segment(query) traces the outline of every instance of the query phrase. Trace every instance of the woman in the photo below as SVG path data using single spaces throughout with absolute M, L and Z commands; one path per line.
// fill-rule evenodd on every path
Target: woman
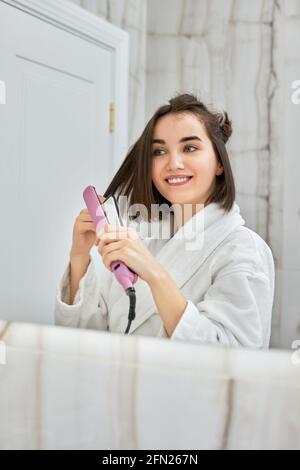
M 56 324 L 75 327 L 88 328 L 124 333 L 128 315 L 128 298 L 108 268 L 113 260 L 121 260 L 140 276 L 136 284 L 136 317 L 132 323 L 130 333 L 181 340 L 253 348 L 268 348 L 269 344 L 274 287 L 274 264 L 271 250 L 259 235 L 246 227 L 235 200 L 234 179 L 225 145 L 232 132 L 229 115 L 211 111 L 192 94 L 182 94 L 171 99 L 168 104 L 160 107 L 149 121 L 140 137 L 130 150 L 103 197 L 115 194 L 129 197 L 129 205 L 142 204 L 148 209 L 147 222 L 152 229 L 155 220 L 149 215 L 153 204 L 162 204 L 168 209 L 157 222 L 163 227 L 171 221 L 172 235 L 164 239 L 152 236 L 146 240 L 141 239 L 134 228 L 126 226 L 119 229 L 109 225 L 97 235 L 87 209 L 83 209 L 75 221 L 70 259 L 58 288 L 55 311 Z M 89 252 L 95 243 L 106 269 L 99 283 Z M 197 225 L 194 244 L 184 236 L 184 229 L 191 229 Z

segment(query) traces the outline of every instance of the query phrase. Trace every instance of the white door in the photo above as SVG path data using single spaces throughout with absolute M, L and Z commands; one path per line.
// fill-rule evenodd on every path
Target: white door
M 112 175 L 111 162 L 113 135 L 109 130 L 109 115 L 110 103 L 114 101 L 114 74 L 113 49 L 96 43 L 0 1 L 0 79 L 5 86 L 6 104 L 0 104 L 0 198 L 1 202 L 0 261 L 0 319 L 53 323 L 53 309 L 56 286 L 67 262 L 71 245 L 73 222 L 84 204 L 81 191 L 89 184 L 94 184 L 100 193 L 104 191 Z

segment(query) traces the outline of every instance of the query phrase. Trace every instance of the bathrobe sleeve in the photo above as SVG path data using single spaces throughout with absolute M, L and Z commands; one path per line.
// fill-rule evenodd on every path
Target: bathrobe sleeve
M 264 349 L 269 347 L 275 278 L 275 269 L 273 256 L 270 248 L 260 237 L 249 232 L 242 232 L 242 238 L 224 245 L 223 249 L 215 256 L 212 279 L 211 284 L 199 302 L 195 303 L 188 299 L 187 305 L 171 336 L 171 340 L 193 340 L 203 343 L 211 343 L 232 346 L 240 346 L 258 349 Z
M 101 273 L 100 280 L 95 270 L 95 266 L 92 258 L 85 274 L 80 281 L 78 290 L 76 294 L 72 305 L 66 303 L 69 297 L 70 289 L 69 275 L 70 273 L 70 264 L 69 262 L 57 287 L 57 293 L 55 303 L 55 325 L 101 330 L 108 330 L 108 317 L 107 296 L 112 276 L 108 270 Z
M 211 343 L 232 346 L 241 346 L 259 349 L 268 347 L 269 343 L 273 292 L 268 278 L 263 273 L 253 273 L 245 271 L 237 271 L 217 277 L 206 293 L 203 300 L 196 304 L 189 300 L 184 312 L 171 336 L 171 340 L 192 340 L 204 343 Z

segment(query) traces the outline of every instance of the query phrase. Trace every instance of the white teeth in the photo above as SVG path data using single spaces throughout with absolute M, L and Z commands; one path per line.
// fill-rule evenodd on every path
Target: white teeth
M 167 183 L 173 184 L 175 183 L 188 181 L 191 178 L 186 177 L 184 178 L 178 178 L 170 179 L 166 180 L 169 182 Z

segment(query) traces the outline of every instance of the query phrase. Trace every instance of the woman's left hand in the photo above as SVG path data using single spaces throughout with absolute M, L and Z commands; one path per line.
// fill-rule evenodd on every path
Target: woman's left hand
M 94 244 L 98 245 L 98 251 L 102 258 L 104 265 L 111 271 L 110 265 L 114 261 L 118 260 L 122 261 L 131 269 L 138 274 L 139 277 L 149 284 L 150 284 L 159 271 L 163 269 L 162 267 L 151 253 L 133 228 L 119 226 L 117 227 L 106 224 L 98 234 L 99 240 Z

